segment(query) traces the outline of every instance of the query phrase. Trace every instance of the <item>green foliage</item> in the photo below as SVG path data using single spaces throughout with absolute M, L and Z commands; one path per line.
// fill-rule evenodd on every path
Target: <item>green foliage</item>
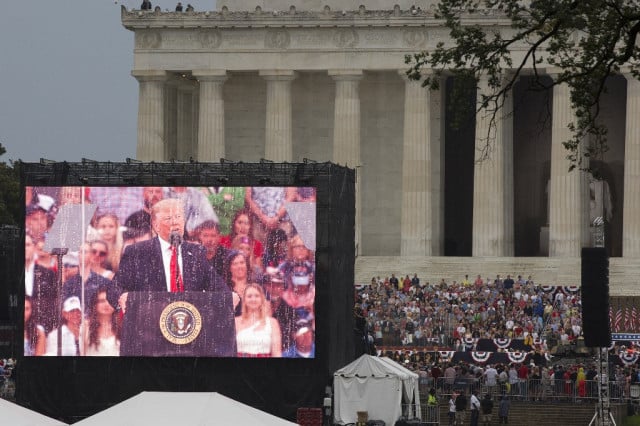
M 20 214 L 20 184 L 19 173 L 17 165 L 13 165 L 0 162 L 0 224 L 18 225 Z M 0 157 L 7 151 L 0 142 Z
M 605 81 L 611 75 L 627 73 L 634 78 L 640 78 L 640 2 L 633 0 L 439 0 L 436 17 L 450 30 L 452 45 L 439 43 L 433 51 L 407 55 L 404 61 L 412 67 L 406 73 L 411 78 L 417 80 L 424 78 L 423 86 L 437 90 L 440 76 L 446 71 L 455 75 L 472 75 L 478 81 L 482 76 L 488 79 L 489 93 L 480 95 L 476 106 L 495 116 L 504 104 L 504 100 L 524 69 L 532 71 L 539 89 L 548 90 L 559 83 L 568 85 L 576 119 L 570 126 L 573 133 L 573 139 L 563 142 L 573 167 L 588 168 L 587 158 L 597 156 L 607 150 L 607 129 L 598 122 L 601 95 L 605 92 Z M 548 73 L 552 75 L 552 83 L 540 78 Z M 588 135 L 595 142 L 592 146 L 584 143 Z

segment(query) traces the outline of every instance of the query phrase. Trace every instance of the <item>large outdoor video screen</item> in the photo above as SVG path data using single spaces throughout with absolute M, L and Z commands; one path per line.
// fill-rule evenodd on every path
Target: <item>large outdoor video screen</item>
M 25 265 L 24 356 L 166 356 L 274 358 L 278 357 L 315 358 L 315 291 L 316 191 L 313 187 L 29 187 L 25 187 Z

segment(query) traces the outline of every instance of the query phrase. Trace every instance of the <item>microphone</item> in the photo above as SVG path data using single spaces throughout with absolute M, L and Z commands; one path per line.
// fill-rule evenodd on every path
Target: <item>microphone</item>
M 172 231 L 170 235 L 170 237 L 169 241 L 171 245 L 177 248 L 181 243 L 182 241 L 182 237 L 179 232 L 175 231 Z

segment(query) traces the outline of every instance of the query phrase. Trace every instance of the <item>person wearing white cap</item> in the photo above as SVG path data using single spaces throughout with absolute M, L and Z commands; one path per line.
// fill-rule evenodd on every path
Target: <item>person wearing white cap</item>
M 285 351 L 282 355 L 283 357 L 294 358 L 314 358 L 315 354 L 314 331 L 312 327 L 312 323 L 310 320 L 302 319 L 297 321 L 293 333 L 294 344 Z
M 61 356 L 75 356 L 79 355 L 79 339 L 82 320 L 82 315 L 80 298 L 73 296 L 66 299 L 63 304 L 62 311 L 62 324 L 60 332 L 62 337 L 61 342 Z M 48 334 L 47 338 L 46 351 L 45 355 L 54 356 L 58 354 L 58 329 L 55 329 Z

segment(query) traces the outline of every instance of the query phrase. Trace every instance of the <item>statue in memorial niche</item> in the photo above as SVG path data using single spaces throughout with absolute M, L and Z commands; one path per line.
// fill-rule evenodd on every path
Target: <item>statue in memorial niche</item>
M 610 223 L 613 216 L 613 207 L 612 198 L 609 185 L 605 180 L 599 180 L 592 178 L 589 185 L 590 199 L 590 224 L 593 224 L 596 218 L 601 217 L 603 218 L 605 222 Z
M 589 220 L 590 226 L 597 217 L 602 217 L 604 221 L 610 223 L 613 216 L 613 200 L 608 182 L 604 179 L 600 180 L 594 178 L 590 178 L 589 187 L 589 192 L 590 196 L 589 203 L 590 213 Z M 547 180 L 547 184 L 545 190 L 547 203 L 546 216 L 546 223 L 549 224 L 550 216 L 550 208 L 551 204 L 550 199 L 550 180 Z

